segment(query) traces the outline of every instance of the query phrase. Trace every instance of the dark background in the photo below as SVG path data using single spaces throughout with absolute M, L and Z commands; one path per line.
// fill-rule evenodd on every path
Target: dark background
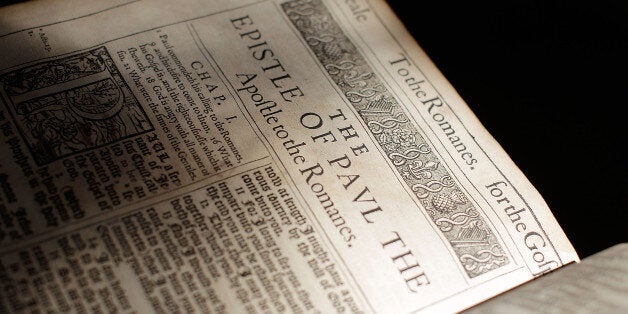
M 618 1 L 592 1 L 584 5 L 574 1 L 502 1 L 498 2 L 408 1 L 388 1 L 414 37 L 465 100 L 484 125 L 541 193 L 582 258 L 619 243 L 628 241 L 626 165 L 628 150 L 627 130 L 628 118 L 623 113 L 628 105 L 628 75 L 624 59 L 628 57 L 628 10 Z

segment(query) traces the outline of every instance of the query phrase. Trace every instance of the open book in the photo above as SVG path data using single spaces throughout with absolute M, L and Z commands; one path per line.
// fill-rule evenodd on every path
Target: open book
M 382 0 L 140 1 L 53 0 L 22 3 L 0 9 L 0 285 L 0 306 L 3 312 L 296 312 L 450 312 L 463 310 L 579 259 L 541 197 L 484 128 Z

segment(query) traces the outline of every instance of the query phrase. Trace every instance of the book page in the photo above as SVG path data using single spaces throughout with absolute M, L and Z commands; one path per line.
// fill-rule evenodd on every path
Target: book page
M 0 305 L 5 311 L 182 312 L 398 312 L 462 310 L 579 258 L 541 197 L 484 128 L 383 1 L 270 0 L 266 1 L 146 1 L 72 1 L 73 7 L 56 0 L 15 5 L 0 10 L 0 183 Z
M 572 265 L 554 272 L 471 309 L 467 313 L 565 313 L 625 313 L 628 309 L 628 244 L 624 243 L 615 246 L 589 257 L 585 258 L 581 264 Z

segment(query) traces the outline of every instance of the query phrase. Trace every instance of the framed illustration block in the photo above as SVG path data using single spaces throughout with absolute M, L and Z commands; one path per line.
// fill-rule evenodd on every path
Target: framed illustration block
M 140 104 L 119 72 L 106 47 L 102 46 L 91 50 L 26 66 L 0 75 L 0 83 L 10 111 L 19 130 L 37 165 L 44 165 L 70 155 L 99 147 L 133 136 L 154 130 L 154 128 Z

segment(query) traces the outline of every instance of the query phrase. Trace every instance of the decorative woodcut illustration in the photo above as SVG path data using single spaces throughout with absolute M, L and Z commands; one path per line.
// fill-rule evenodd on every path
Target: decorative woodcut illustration
M 20 131 L 36 163 L 40 165 L 47 164 L 66 156 L 112 143 L 121 139 L 153 130 L 153 127 L 139 103 L 121 76 L 106 47 L 99 47 L 89 51 L 35 64 L 0 75 L 0 85 L 8 99 L 8 106 Z

